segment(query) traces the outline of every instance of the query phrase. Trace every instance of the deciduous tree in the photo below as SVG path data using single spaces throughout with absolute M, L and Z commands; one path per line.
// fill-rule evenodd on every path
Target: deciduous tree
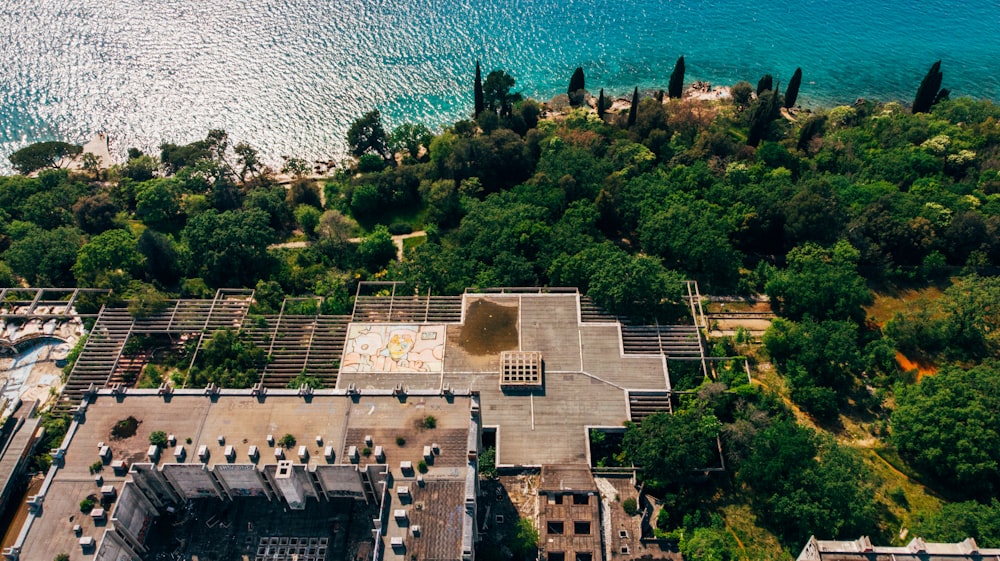
M 98 193 L 94 195 L 82 197 L 73 204 L 72 210 L 77 225 L 85 232 L 92 234 L 100 233 L 113 227 L 118 208 L 106 193 Z
M 30 286 L 51 286 L 57 287 L 72 286 L 74 282 L 70 269 L 76 261 L 78 249 L 83 245 L 84 240 L 81 232 L 74 227 L 63 226 L 52 230 L 44 230 L 33 227 L 15 239 L 3 255 L 7 263 L 15 273 L 27 280 Z
M 422 146 L 426 150 L 430 145 L 433 135 L 427 127 L 421 124 L 404 123 L 392 131 L 388 141 L 390 149 L 393 154 L 402 152 L 414 161 L 420 160 L 420 150 Z
M 266 249 L 273 240 L 274 233 L 269 224 L 269 216 L 261 210 L 253 209 L 244 211 L 228 211 L 220 213 L 211 209 L 191 219 L 182 233 L 191 254 L 191 276 L 201 277 L 211 286 L 252 286 L 265 275 L 272 264 Z
M 130 278 L 134 278 L 140 274 L 142 265 L 142 259 L 137 247 L 137 240 L 128 230 L 114 229 L 97 235 L 79 249 L 76 262 L 72 268 L 75 277 L 81 286 L 95 286 L 100 276 L 113 271 L 121 271 Z
M 44 168 L 60 168 L 66 158 L 74 158 L 82 152 L 82 146 L 56 141 L 33 143 L 13 153 L 8 157 L 12 165 L 20 173 L 26 175 Z
M 378 225 L 373 229 L 371 233 L 363 237 L 358 247 L 358 256 L 361 260 L 363 265 L 371 271 L 378 271 L 382 269 L 392 260 L 396 257 L 397 249 L 387 228 L 383 225 Z
M 752 504 L 759 521 L 776 533 L 786 547 L 797 548 L 821 527 L 828 536 L 843 539 L 872 532 L 876 525 L 876 505 L 874 497 L 874 475 L 853 450 L 840 446 L 831 438 L 819 438 L 809 429 L 790 420 L 776 422 L 756 435 L 750 457 L 741 464 L 736 479 L 751 490 L 754 499 Z
M 830 250 L 809 242 L 793 249 L 787 255 L 788 265 L 786 269 L 775 272 L 767 283 L 765 290 L 782 315 L 797 320 L 808 314 L 817 320 L 830 319 L 853 319 L 857 324 L 864 320 L 864 306 L 871 302 L 872 296 L 863 279 L 857 272 L 858 251 L 845 241 L 838 241 Z
M 641 477 L 646 484 L 657 489 L 675 489 L 679 485 L 691 479 L 696 470 L 718 466 L 720 462 L 717 440 L 722 426 L 715 416 L 699 405 L 677 410 L 673 413 L 655 413 L 644 418 L 641 424 L 628 424 L 622 443 L 622 447 L 629 461 L 642 468 Z
M 902 456 L 918 469 L 960 494 L 972 498 L 995 495 L 1000 486 L 1000 418 L 996 413 L 1000 408 L 1000 369 L 995 361 L 968 369 L 957 366 L 944 366 L 933 376 L 923 377 L 918 385 L 900 387 L 896 396 L 897 407 L 892 416 L 892 439 Z
M 351 123 L 347 133 L 347 144 L 352 155 L 359 158 L 365 154 L 373 153 L 386 158 L 388 153 L 387 136 L 381 122 L 381 116 L 379 110 L 375 109 L 366 113 Z
M 483 86 L 485 109 L 496 113 L 501 117 L 506 117 L 510 115 L 514 104 L 521 99 L 520 93 L 512 93 L 511 90 L 515 84 L 515 79 L 505 72 L 501 70 L 494 70 L 488 74 L 485 82 Z

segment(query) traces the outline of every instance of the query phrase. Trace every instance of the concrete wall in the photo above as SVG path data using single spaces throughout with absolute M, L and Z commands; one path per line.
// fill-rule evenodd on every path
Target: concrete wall
M 217 464 L 211 470 L 231 498 L 246 497 L 264 497 L 271 498 L 270 494 L 267 489 L 262 475 L 253 464 Z
M 156 507 L 163 508 L 179 502 L 181 498 L 172 487 L 164 475 L 151 463 L 133 464 L 130 469 L 130 473 L 134 482 L 143 493 Z
M 117 535 L 112 528 L 105 532 L 95 556 L 96 561 L 131 561 L 142 558 L 139 552 L 131 548 L 124 539 Z
M 315 467 L 315 473 L 322 489 L 329 498 L 340 497 L 349 497 L 364 500 L 364 487 L 361 475 L 356 466 L 348 464 L 320 465 Z
M 158 513 L 151 503 L 134 483 L 127 483 L 123 486 L 112 516 L 112 521 L 119 530 L 138 547 L 141 547 L 145 540 L 146 535 L 153 520 Z
M 212 497 L 222 498 L 220 490 L 205 465 L 201 464 L 164 464 L 161 469 L 164 476 L 170 481 L 172 485 L 183 497 L 188 499 Z

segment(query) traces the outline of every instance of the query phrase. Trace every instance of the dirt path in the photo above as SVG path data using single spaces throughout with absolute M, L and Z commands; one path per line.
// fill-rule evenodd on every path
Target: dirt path
M 426 236 L 426 232 L 422 230 L 406 234 L 392 236 L 393 242 L 397 249 L 397 260 L 402 262 L 403 256 L 404 240 L 417 237 Z M 300 249 L 305 248 L 313 243 L 310 241 L 294 241 L 269 245 L 267 249 Z M 351 243 L 358 244 L 362 241 L 360 237 L 347 239 Z

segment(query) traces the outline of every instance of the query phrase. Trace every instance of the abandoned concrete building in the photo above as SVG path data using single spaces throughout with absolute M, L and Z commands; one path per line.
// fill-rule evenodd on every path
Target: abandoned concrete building
M 107 561 L 160 558 L 158 554 L 186 553 L 186 558 L 322 561 L 345 558 L 410 559 L 471 559 L 476 536 L 477 458 L 480 432 L 477 397 L 467 394 L 411 394 L 402 398 L 389 392 L 301 395 L 291 390 L 256 397 L 247 391 L 229 390 L 207 395 L 202 391 L 180 391 L 165 396 L 153 391 L 135 390 L 123 395 L 106 390 L 89 395 L 76 413 L 63 447 L 55 452 L 58 462 L 39 494 L 29 498 L 31 512 L 16 549 L 4 552 L 8 558 L 51 559 L 66 551 L 74 558 Z M 167 446 L 149 445 L 149 436 L 157 430 L 168 434 Z M 80 512 L 85 501 L 91 501 L 88 512 Z M 427 427 L 426 418 L 434 418 L 433 429 Z
M 478 455 L 480 439 L 488 436 L 499 468 L 541 470 L 545 483 L 539 495 L 541 528 L 562 519 L 564 534 L 540 539 L 542 551 L 574 561 L 599 561 L 609 558 L 611 543 L 603 538 L 599 495 L 590 471 L 589 430 L 621 431 L 623 423 L 672 408 L 671 370 L 702 376 L 710 371 L 699 330 L 703 322 L 696 285 L 688 284 L 691 315 L 684 325 L 633 326 L 603 313 L 574 289 L 497 289 L 444 298 L 418 293 L 396 283 L 363 283 L 350 316 L 326 316 L 291 305 L 272 317 L 249 314 L 253 291 L 220 290 L 213 300 L 175 300 L 154 316 L 134 319 L 126 308 L 106 306 L 100 312 L 55 408 L 76 418 L 39 493 L 31 497 L 31 513 L 15 545 L 3 552 L 7 559 L 49 559 L 64 551 L 73 559 L 149 559 L 181 553 L 198 554 L 201 559 L 287 559 L 472 559 L 477 538 Z M 125 354 L 131 339 L 193 348 L 195 357 L 205 340 L 219 328 L 238 331 L 268 354 L 258 382 L 248 391 L 163 385 L 157 390 L 135 390 L 135 377 L 154 354 Z M 325 388 L 284 389 L 305 371 Z M 113 438 L 114 424 L 133 418 L 137 424 L 132 437 Z M 146 441 L 153 430 L 172 436 L 168 446 L 153 450 Z M 420 429 L 415 423 L 428 414 L 435 418 L 434 428 Z M 293 434 L 296 444 L 288 448 L 274 439 Z M 95 506 L 84 515 L 79 504 L 90 499 Z
M 484 440 L 494 449 L 496 468 L 540 473 L 535 512 L 541 552 L 551 561 L 627 561 L 640 558 L 637 522 L 608 508 L 608 498 L 635 492 L 628 482 L 611 482 L 592 476 L 591 430 L 614 432 L 655 412 L 671 412 L 678 392 L 695 386 L 714 369 L 699 331 L 707 326 L 695 283 L 687 284 L 690 318 L 678 325 L 634 325 L 603 313 L 574 289 L 496 289 L 443 297 L 420 294 L 396 283 L 362 283 L 351 316 L 327 316 L 289 300 L 276 315 L 250 314 L 254 291 L 220 290 L 212 300 L 175 300 L 150 317 L 133 318 L 125 307 L 102 307 L 54 408 L 74 420 L 39 491 L 28 498 L 29 512 L 14 544 L 3 551 L 5 560 L 50 559 L 65 552 L 73 560 L 181 559 L 278 561 L 389 560 L 471 561 L 490 512 L 480 518 L 479 460 Z M 192 367 L 204 342 L 220 329 L 232 329 L 266 353 L 266 360 L 251 390 L 189 386 L 190 378 L 144 391 L 133 387 L 144 368 L 163 354 L 143 351 L 143 344 L 188 351 Z M 27 321 L 71 317 L 70 304 L 37 311 L 37 297 L 18 307 Z M 813 542 L 803 552 L 803 560 L 858 559 L 832 555 L 852 542 Z M 163 447 L 148 442 L 154 431 L 167 437 Z M 302 374 L 323 389 L 295 385 Z
M 571 466 L 543 466 L 541 470 L 541 483 L 538 491 L 541 505 L 539 516 L 540 536 L 548 561 L 603 561 L 603 556 L 599 492 L 589 466 L 575 465 Z
M 1000 561 L 1000 549 L 980 548 L 972 538 L 956 543 L 944 543 L 926 542 L 919 537 L 912 540 L 906 546 L 898 547 L 874 546 L 868 536 L 852 541 L 818 540 L 811 536 L 796 561 Z

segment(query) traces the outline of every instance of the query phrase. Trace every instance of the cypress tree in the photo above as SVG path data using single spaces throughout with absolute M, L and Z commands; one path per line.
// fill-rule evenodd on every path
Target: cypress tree
M 791 109 L 795 104 L 801 82 L 802 75 L 801 68 L 796 68 L 796 69 L 786 88 L 784 103 L 784 108 Z
M 756 147 L 759 143 L 766 135 L 769 125 L 780 113 L 780 95 L 774 90 L 765 90 L 751 108 L 749 120 L 750 124 L 746 143 L 750 146 Z
M 810 119 L 804 123 L 800 131 L 797 146 L 797 150 L 805 152 L 808 147 L 810 141 L 816 136 L 821 133 L 826 121 L 826 116 L 818 116 Z
M 604 95 L 603 87 L 602 89 L 601 87 L 597 104 L 597 114 L 599 118 L 603 119 L 606 107 L 605 108 L 606 101 Z
M 629 111 L 627 123 L 627 127 L 630 128 L 635 125 L 637 118 L 637 114 L 639 99 L 638 89 L 639 88 L 635 87 L 632 99 L 631 106 Z
M 585 76 L 582 67 L 577 67 L 570 80 L 567 92 L 571 97 L 576 91 L 585 89 Z
M 758 83 L 756 92 L 759 97 L 764 91 L 773 90 L 773 84 L 772 86 L 773 79 L 770 74 L 766 74 L 761 77 Z
M 940 88 L 943 78 L 943 74 L 940 70 L 942 60 L 938 60 L 932 66 L 921 82 L 916 93 L 912 109 L 913 113 L 929 112 L 932 106 L 938 101 L 947 96 L 949 92 Z
M 668 89 L 668 94 L 669 98 L 681 99 L 683 92 L 683 86 L 685 70 L 685 64 L 683 55 L 678 58 L 670 78 Z
M 946 88 L 941 88 L 934 100 L 933 104 L 937 105 L 936 104 L 947 99 L 950 94 L 950 90 Z
M 485 109 L 483 88 L 479 61 L 477 59 L 476 64 L 474 92 L 474 117 L 478 117 Z

